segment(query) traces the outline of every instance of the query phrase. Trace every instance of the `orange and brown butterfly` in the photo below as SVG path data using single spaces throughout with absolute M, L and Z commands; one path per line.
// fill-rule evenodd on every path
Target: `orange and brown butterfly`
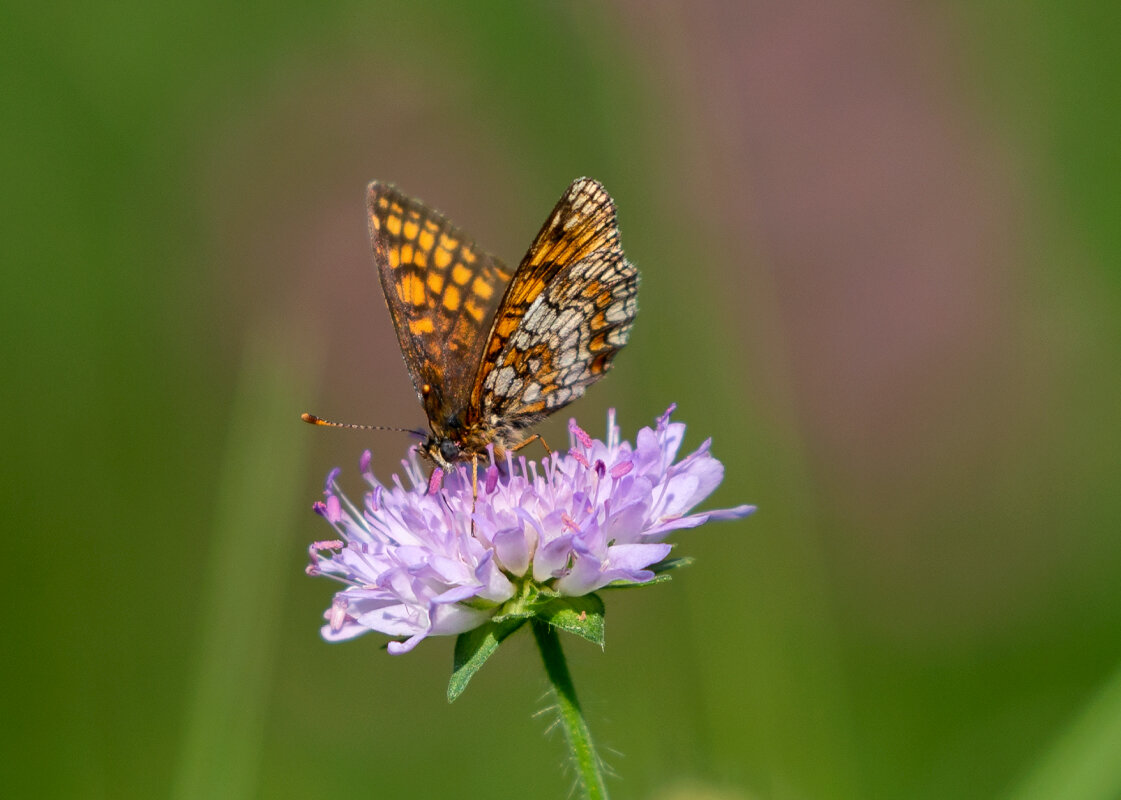
M 638 272 L 621 251 L 614 202 L 599 182 L 583 177 L 569 185 L 515 271 L 475 245 L 473 239 L 425 204 L 402 195 L 394 186 L 374 181 L 368 188 L 369 224 L 374 257 L 399 343 L 431 431 L 419 450 L 445 471 L 458 462 L 478 462 L 492 443 L 498 457 L 537 438 L 529 428 L 582 395 L 585 389 L 604 375 L 618 350 L 625 344 L 637 310 Z

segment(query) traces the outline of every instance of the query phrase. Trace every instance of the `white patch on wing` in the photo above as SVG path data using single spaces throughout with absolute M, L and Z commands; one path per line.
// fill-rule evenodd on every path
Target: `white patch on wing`
M 558 336 L 564 337 L 575 329 L 582 322 L 581 309 L 573 308 L 569 308 L 564 311 L 558 316 L 555 328 Z
M 492 373 L 491 377 L 494 377 L 493 390 L 494 393 L 502 396 L 508 396 L 508 392 L 511 382 L 515 376 L 514 368 L 506 366 Z
M 612 346 L 621 348 L 626 342 L 629 334 L 630 326 L 625 326 L 613 330 L 607 335 L 606 340 Z

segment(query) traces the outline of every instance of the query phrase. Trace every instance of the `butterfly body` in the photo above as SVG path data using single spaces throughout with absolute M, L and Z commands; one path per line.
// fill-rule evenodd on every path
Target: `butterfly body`
M 369 184 L 368 205 L 373 254 L 403 355 L 432 431 L 419 450 L 443 470 L 481 458 L 492 444 L 498 457 L 530 440 L 529 428 L 578 397 L 607 371 L 616 352 L 625 344 L 637 310 L 638 270 L 622 255 L 612 199 L 598 182 L 585 178 L 575 181 L 563 195 L 516 270 L 510 270 L 437 212 L 380 182 Z

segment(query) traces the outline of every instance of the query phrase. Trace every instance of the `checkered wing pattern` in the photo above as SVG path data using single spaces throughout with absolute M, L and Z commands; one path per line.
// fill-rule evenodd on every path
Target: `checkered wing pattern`
M 485 422 L 511 431 L 527 427 L 577 398 L 609 368 L 616 352 L 626 343 L 637 309 L 638 272 L 621 251 L 613 201 L 598 182 L 586 178 L 575 181 L 560 199 L 515 274 L 497 311 L 471 400 Z
M 390 311 L 404 359 L 430 421 L 441 421 L 467 407 L 491 323 L 512 274 L 497 258 L 477 248 L 473 240 L 432 209 L 403 195 L 392 185 L 375 182 L 368 187 L 368 212 L 372 247 L 386 301 Z

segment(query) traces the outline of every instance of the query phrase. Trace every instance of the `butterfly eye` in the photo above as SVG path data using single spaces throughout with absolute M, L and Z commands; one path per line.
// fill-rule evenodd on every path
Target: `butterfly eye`
M 439 446 L 441 455 L 448 463 L 452 463 L 458 459 L 460 455 L 460 448 L 451 439 L 446 439 L 441 441 Z

